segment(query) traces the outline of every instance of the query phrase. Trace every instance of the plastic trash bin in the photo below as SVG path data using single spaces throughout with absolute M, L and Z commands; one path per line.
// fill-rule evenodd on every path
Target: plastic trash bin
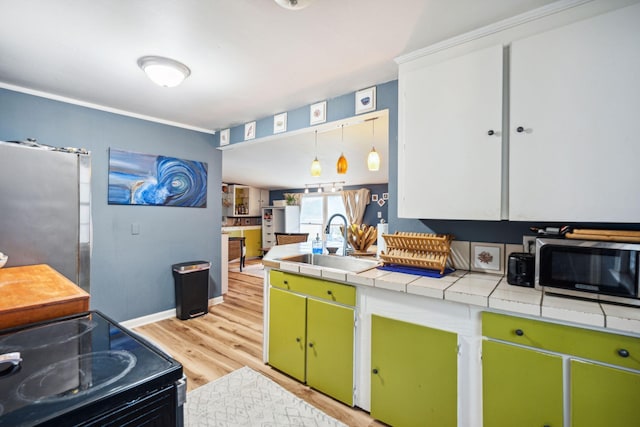
M 208 290 L 210 262 L 204 261 L 193 261 L 174 264 L 172 267 L 175 284 L 176 308 L 176 315 L 180 320 L 185 320 L 203 315 L 208 312 Z

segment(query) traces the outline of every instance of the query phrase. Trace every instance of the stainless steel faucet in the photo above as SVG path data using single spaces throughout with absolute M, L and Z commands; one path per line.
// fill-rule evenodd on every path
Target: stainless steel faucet
M 330 226 L 332 221 L 335 217 L 339 217 L 343 220 L 345 225 L 343 231 L 343 239 L 344 239 L 342 255 L 345 256 L 347 255 L 347 244 L 348 246 L 347 234 L 348 222 L 345 216 L 341 215 L 343 214 L 336 213 L 331 216 L 328 221 L 325 230 L 325 234 L 329 234 L 330 232 Z

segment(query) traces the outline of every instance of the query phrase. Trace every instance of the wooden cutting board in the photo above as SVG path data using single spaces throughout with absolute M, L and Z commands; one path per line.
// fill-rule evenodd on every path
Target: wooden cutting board
M 592 240 L 610 241 L 619 242 L 640 242 L 640 231 L 624 230 L 610 230 L 588 229 L 576 229 L 569 233 L 564 236 L 569 239 Z
M 74 314 L 84 312 L 89 309 L 89 294 L 48 265 L 40 264 L 34 265 L 0 269 L 0 330 L 8 328 Z

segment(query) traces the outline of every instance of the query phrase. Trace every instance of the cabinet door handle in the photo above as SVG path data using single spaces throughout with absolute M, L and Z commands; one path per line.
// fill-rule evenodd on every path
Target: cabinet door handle
M 299 342 L 297 343 L 301 342 L 301 341 L 300 337 L 296 337 L 296 342 Z
M 328 290 L 327 293 L 328 295 L 332 295 L 333 294 L 331 290 Z
M 520 126 L 516 128 L 516 132 L 521 133 L 523 133 L 525 131 L 524 127 Z
M 309 343 L 309 347 L 312 348 L 313 347 L 313 343 Z
M 520 329 L 516 329 L 515 332 L 516 335 L 518 336 L 522 336 L 524 335 L 524 331 Z
M 618 355 L 621 357 L 625 358 L 629 357 L 630 354 L 628 350 L 624 349 L 619 349 L 618 351 Z
M 494 130 L 490 130 L 486 133 L 490 136 L 491 136 L 495 134 L 495 131 Z
M 375 367 L 372 371 L 373 374 L 378 374 L 378 369 L 375 369 Z

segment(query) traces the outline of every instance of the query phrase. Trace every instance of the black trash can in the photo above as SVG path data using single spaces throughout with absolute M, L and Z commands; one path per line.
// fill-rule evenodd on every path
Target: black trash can
M 176 315 L 180 320 L 185 320 L 203 315 L 208 312 L 208 293 L 209 271 L 211 263 L 206 261 L 192 261 L 172 265 L 172 267 L 175 284 L 176 308 Z

